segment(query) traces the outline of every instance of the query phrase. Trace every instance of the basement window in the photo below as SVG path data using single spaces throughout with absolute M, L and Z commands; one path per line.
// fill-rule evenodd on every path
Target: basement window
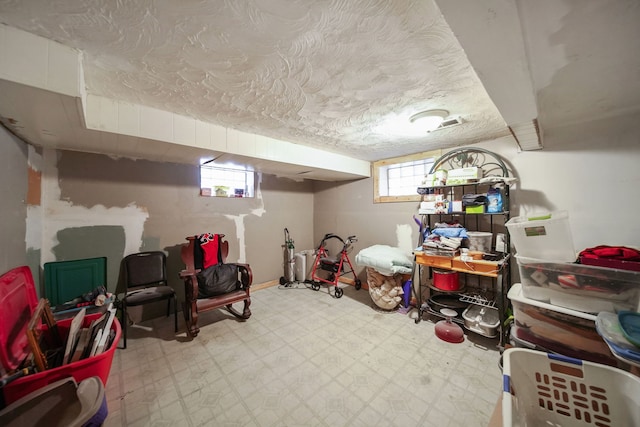
M 382 203 L 415 201 L 417 202 L 421 200 L 421 196 L 417 194 L 417 188 L 422 182 L 434 163 L 441 154 L 441 150 L 436 150 L 405 156 L 382 160 L 373 163 L 374 193 L 374 203 Z
M 240 198 L 254 197 L 255 179 L 255 172 L 251 169 L 245 166 L 236 165 L 232 164 L 216 165 L 204 161 L 200 166 L 200 196 L 211 197 Z

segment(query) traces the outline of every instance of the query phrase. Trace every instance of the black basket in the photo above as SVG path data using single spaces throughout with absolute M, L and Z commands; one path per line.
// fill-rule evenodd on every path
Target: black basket
M 340 266 L 340 265 L 337 261 L 333 259 L 324 258 L 320 260 L 320 268 L 325 271 L 333 272 L 334 273 L 338 273 Z

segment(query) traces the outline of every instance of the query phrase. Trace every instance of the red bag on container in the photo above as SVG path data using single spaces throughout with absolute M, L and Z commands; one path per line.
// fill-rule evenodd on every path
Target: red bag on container
M 580 252 L 579 256 L 579 260 L 581 264 L 620 269 L 636 271 L 640 271 L 640 251 L 636 249 L 623 246 L 615 246 L 601 245 L 595 247 L 586 249 Z

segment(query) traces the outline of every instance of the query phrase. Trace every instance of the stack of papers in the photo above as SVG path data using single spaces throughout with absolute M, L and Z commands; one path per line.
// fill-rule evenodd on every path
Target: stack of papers
M 116 313 L 116 309 L 111 302 L 103 315 L 91 322 L 89 326 L 83 328 L 86 311 L 84 308 L 77 313 L 71 323 L 63 360 L 63 364 L 71 363 L 100 354 L 109 348 L 115 337 L 115 332 L 111 328 Z

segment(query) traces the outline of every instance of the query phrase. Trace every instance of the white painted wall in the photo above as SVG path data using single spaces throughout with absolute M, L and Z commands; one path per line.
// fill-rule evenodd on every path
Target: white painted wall
M 613 245 L 640 246 L 640 222 L 638 218 L 640 206 L 640 130 L 637 125 L 640 120 L 640 114 L 635 114 L 546 130 L 544 150 L 518 152 L 509 141 L 498 140 L 479 145 L 503 156 L 513 169 L 520 182 L 512 190 L 512 216 L 525 215 L 542 211 L 566 210 L 569 214 L 569 220 L 576 251 L 602 244 Z
M 576 251 L 603 244 L 640 247 L 640 222 L 637 217 L 640 210 L 640 130 L 637 125 L 640 121 L 640 113 L 627 116 L 547 130 L 544 150 L 522 152 L 509 137 L 482 143 L 477 145 L 499 154 L 520 181 L 511 188 L 511 216 L 527 215 L 535 212 L 567 210 Z M 373 204 L 373 178 L 345 183 L 318 183 L 314 195 L 314 234 L 317 240 L 323 233 L 357 234 L 359 240 L 353 253 L 374 244 L 383 244 L 405 248 L 406 242 L 418 242 L 418 230 L 411 217 L 417 213 L 418 204 L 413 202 Z M 364 267 L 358 267 L 359 275 L 364 279 Z M 514 265 L 512 279 L 517 280 L 517 269 Z M 412 237 L 405 236 L 408 230 Z
M 27 191 L 27 145 L 12 135 L 4 128 L 0 126 L 0 199 L 2 203 L 0 210 L 0 240 L 3 246 L 0 252 L 0 275 L 9 270 L 27 263 L 27 256 L 25 250 L 26 206 L 25 199 Z
M 142 244 L 144 225 L 149 215 L 146 210 L 133 204 L 123 207 L 106 207 L 102 205 L 97 205 L 90 207 L 82 206 L 61 198 L 57 165 L 58 151 L 49 149 L 44 149 L 43 154 L 42 195 L 41 208 L 45 213 L 43 224 L 41 231 L 40 241 L 28 242 L 31 247 L 41 248 L 41 264 L 57 260 L 52 249 L 58 244 L 57 237 L 58 232 L 70 227 L 79 227 L 113 225 L 120 226 L 125 230 L 126 244 L 124 249 L 126 254 L 138 252 Z M 28 210 L 29 215 L 35 214 L 39 215 L 40 211 Z M 27 220 L 33 221 L 32 217 Z

